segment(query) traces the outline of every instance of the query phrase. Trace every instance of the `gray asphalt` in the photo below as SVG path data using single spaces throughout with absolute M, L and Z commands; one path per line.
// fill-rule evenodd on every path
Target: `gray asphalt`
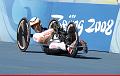
M 40 44 L 31 44 L 27 51 L 28 52 L 22 52 L 17 48 L 16 43 L 4 42 L 0 42 L 0 74 L 120 74 L 120 54 L 116 54 L 103 52 L 93 51 L 89 51 L 87 55 L 83 54 L 83 55 L 79 53 L 78 54 L 76 58 L 72 58 L 64 55 L 60 56 L 51 55 L 47 55 L 44 53 L 39 45 Z

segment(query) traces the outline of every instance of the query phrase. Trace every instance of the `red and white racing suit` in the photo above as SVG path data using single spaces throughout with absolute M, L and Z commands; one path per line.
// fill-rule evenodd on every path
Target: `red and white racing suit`
M 47 44 L 48 42 L 49 41 L 50 41 L 52 34 L 54 31 L 53 29 L 49 29 L 45 31 L 40 33 L 35 33 L 33 36 L 33 40 L 37 42 L 44 43 L 42 44 Z M 65 43 L 64 42 L 56 41 L 52 41 L 49 46 L 50 49 L 59 49 L 66 50 Z

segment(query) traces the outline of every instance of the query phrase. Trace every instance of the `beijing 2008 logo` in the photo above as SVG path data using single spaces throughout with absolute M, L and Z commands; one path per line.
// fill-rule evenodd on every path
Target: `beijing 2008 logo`
M 70 21 L 74 22 L 77 26 L 78 30 L 78 35 L 80 36 L 82 34 L 83 30 L 87 33 L 95 33 L 99 32 L 103 33 L 108 36 L 109 35 L 111 35 L 113 31 L 112 28 L 114 24 L 114 20 L 112 19 L 111 19 L 104 21 L 99 21 L 101 20 L 98 21 L 93 18 L 88 19 L 87 22 L 89 25 L 86 25 L 89 27 L 85 28 L 84 29 L 85 20 L 84 19 L 80 20 L 76 20 L 72 21 L 73 18 L 74 19 L 78 16 L 76 15 L 69 15 L 69 17 L 67 18 L 72 19 L 69 21 L 65 19 L 64 20 L 64 15 L 60 15 L 56 14 L 57 15 L 51 15 L 52 18 L 57 18 L 60 23 L 61 27 L 62 25 L 64 29 L 64 31 L 66 27 Z

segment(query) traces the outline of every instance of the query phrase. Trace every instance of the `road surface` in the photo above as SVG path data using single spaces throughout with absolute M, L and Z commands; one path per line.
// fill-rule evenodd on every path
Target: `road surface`
M 79 52 L 76 58 L 72 58 L 64 55 L 59 56 L 51 55 L 46 55 L 42 50 L 39 44 L 31 44 L 27 51 L 28 52 L 22 52 L 17 48 L 16 43 L 4 42 L 0 42 L 0 74 L 120 74 L 120 54 L 116 54 L 103 52 L 93 51 L 89 51 L 88 54 L 84 55 L 86 54 L 81 55 Z

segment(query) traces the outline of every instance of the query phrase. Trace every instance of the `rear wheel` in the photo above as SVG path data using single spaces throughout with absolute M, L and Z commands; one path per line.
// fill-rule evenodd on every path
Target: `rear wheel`
M 59 23 L 56 19 L 52 19 L 49 24 L 48 29 L 53 28 L 55 32 L 58 32 L 59 27 L 60 27 Z
M 30 39 L 30 25 L 28 23 L 26 18 L 25 17 L 21 19 L 18 26 L 17 31 L 17 45 L 22 52 L 25 52 L 27 49 L 29 45 Z
M 76 57 L 76 56 L 78 52 L 77 48 L 78 42 L 79 40 L 77 39 L 79 39 L 78 36 L 76 25 L 72 22 L 68 24 L 67 29 L 67 38 L 66 36 L 67 40 L 66 38 L 67 41 L 66 42 L 68 54 L 70 57 Z

